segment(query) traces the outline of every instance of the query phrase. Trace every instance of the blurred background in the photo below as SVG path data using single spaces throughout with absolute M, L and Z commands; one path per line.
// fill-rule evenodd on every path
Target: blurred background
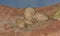
M 17 8 L 21 8 L 32 7 L 39 7 L 52 5 L 60 2 L 60 0 L 0 0 L 0 4 L 8 6 Z

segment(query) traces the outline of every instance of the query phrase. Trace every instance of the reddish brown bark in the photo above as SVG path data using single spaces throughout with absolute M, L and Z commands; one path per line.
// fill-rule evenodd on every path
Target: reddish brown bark
M 29 32 L 14 32 L 13 30 L 9 31 L 8 29 L 3 32 L 0 33 L 0 36 L 60 36 L 60 21 L 54 21 L 53 23 L 49 23 L 49 26 L 47 28 L 43 29 L 37 28 L 39 29 L 34 29 L 33 31 Z M 0 11 L 0 16 L 8 18 L 10 18 L 14 16 L 22 16 L 25 9 L 26 8 L 18 8 L 20 9 L 8 7 L 6 6 L 0 5 L 0 10 L 5 10 L 3 11 Z M 48 15 L 50 16 L 51 15 L 56 11 L 56 9 L 60 7 L 60 4 L 56 4 L 58 5 L 49 6 L 40 8 L 34 8 L 36 12 L 40 12 L 38 13 L 42 12 L 40 13 L 44 12 Z M 4 25 L 0 25 L 0 28 L 5 29 L 5 26 Z M 9 11 L 8 12 L 9 14 L 5 13 L 4 11 Z M 11 12 L 13 14 L 10 14 Z

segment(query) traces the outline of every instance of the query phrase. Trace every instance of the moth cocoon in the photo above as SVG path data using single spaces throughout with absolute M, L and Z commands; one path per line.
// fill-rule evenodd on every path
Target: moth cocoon
M 25 24 L 33 25 L 31 24 L 33 24 L 32 21 L 26 20 L 24 20 Z
M 33 8 L 26 8 L 26 11 L 25 9 L 24 15 L 25 19 L 30 20 L 32 20 L 32 18 L 35 12 Z
M 42 22 L 48 20 L 48 19 L 45 15 L 38 13 L 37 12 L 34 16 L 34 19 L 38 22 Z
M 19 21 L 21 22 L 17 22 L 19 23 L 17 24 L 20 28 L 24 28 L 24 24 L 25 25 L 23 21 Z
M 24 24 L 24 19 L 20 18 L 21 19 L 17 19 L 17 21 L 16 21 L 18 26 L 21 28 L 24 28 L 25 22 Z

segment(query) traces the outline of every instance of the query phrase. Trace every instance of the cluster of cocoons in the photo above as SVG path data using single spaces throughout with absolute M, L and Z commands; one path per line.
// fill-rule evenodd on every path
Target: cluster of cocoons
M 26 29 L 24 28 L 29 29 L 27 30 L 34 28 L 32 27 L 37 27 L 37 25 L 39 25 L 45 21 L 49 20 L 48 19 L 48 17 L 42 14 L 37 12 L 32 8 L 28 7 L 30 8 L 26 8 L 24 14 L 24 16 L 21 16 L 23 17 L 17 20 L 17 24 L 19 27 L 20 28 Z

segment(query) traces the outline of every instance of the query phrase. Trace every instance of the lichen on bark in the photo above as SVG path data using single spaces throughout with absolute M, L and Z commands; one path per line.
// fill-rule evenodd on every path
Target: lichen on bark
M 60 20 L 60 9 L 59 7 L 53 15 L 53 18 L 59 20 Z

